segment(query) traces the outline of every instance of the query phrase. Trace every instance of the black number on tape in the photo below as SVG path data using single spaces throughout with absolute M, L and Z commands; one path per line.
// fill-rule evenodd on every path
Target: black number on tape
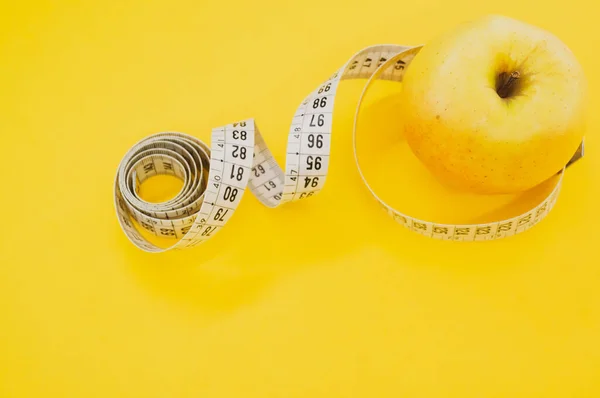
M 238 181 L 240 181 L 243 179 L 243 175 L 244 171 L 243 167 L 237 167 L 236 165 L 232 165 L 231 176 L 230 174 L 231 179 L 235 179 L 234 178 Z
M 272 181 L 268 181 L 268 183 L 264 184 L 265 188 L 269 191 L 273 188 L 276 188 L 277 187 L 275 183 Z
M 226 214 L 227 214 L 229 210 L 227 209 L 219 208 L 215 214 L 214 219 L 214 220 L 219 221 L 224 221 L 224 218 Z
M 307 156 L 307 170 L 320 170 L 321 168 L 321 162 L 322 158 L 318 156 L 317 156 L 313 158 L 313 156 Z
M 313 103 L 313 109 L 322 108 L 324 108 L 327 104 L 327 97 L 324 97 L 320 98 L 316 98 Z
M 304 181 L 304 187 L 306 188 L 310 186 L 312 187 L 316 187 L 318 185 L 319 179 L 318 177 L 306 177 Z
M 263 166 L 261 165 L 259 165 L 254 168 L 252 168 L 252 170 L 254 174 L 255 177 L 259 177 L 260 175 L 265 173 L 266 172 Z
M 154 226 L 150 224 L 145 222 L 141 222 L 141 224 L 144 228 L 148 230 L 148 231 L 155 232 Z
M 307 198 L 313 195 L 314 192 L 312 191 L 310 192 L 305 192 L 301 193 L 299 198 L 302 199 Z
M 331 88 L 331 83 L 329 83 L 325 85 L 320 87 L 318 91 L 318 94 L 322 94 L 324 92 L 328 92 Z
M 247 132 L 244 130 L 240 131 L 236 130 L 234 130 L 232 136 L 234 137 L 232 138 L 238 140 L 236 139 L 246 140 L 247 136 Z
M 233 188 L 229 186 L 227 186 L 224 192 L 223 199 L 232 202 L 234 202 L 238 192 L 238 190 L 237 188 Z
M 403 60 L 398 60 L 395 65 L 394 68 L 396 70 L 403 70 L 406 64 L 405 63 Z
M 310 127 L 314 127 L 318 126 L 320 127 L 324 126 L 324 114 L 320 114 L 316 115 L 315 114 L 311 115 L 311 120 L 309 125 Z M 316 121 L 316 125 L 315 123 Z
M 316 146 L 318 148 L 322 148 L 323 146 L 323 135 L 319 134 L 317 135 L 313 134 L 309 134 L 308 137 L 308 148 L 312 148 Z
M 212 232 L 217 228 L 213 226 L 207 226 L 205 230 L 200 234 L 203 236 L 210 236 Z
M 245 147 L 241 147 L 237 145 L 233 145 L 234 151 L 233 149 L 232 156 L 237 158 L 238 157 L 242 159 L 246 159 L 246 149 Z

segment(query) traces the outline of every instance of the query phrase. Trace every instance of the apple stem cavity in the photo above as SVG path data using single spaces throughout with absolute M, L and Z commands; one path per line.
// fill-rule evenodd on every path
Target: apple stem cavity
M 510 73 L 502 72 L 498 77 L 496 87 L 496 91 L 499 96 L 504 99 L 512 96 L 515 92 L 518 80 L 520 79 L 521 75 L 519 71 L 514 71 Z

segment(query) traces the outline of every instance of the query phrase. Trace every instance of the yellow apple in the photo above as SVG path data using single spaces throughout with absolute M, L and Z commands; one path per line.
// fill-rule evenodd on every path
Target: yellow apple
M 527 190 L 549 178 L 563 168 L 577 149 L 583 138 L 587 84 L 582 68 L 568 47 L 552 34 L 535 26 L 506 17 L 493 15 L 463 24 L 426 44 L 408 67 L 405 75 L 401 97 L 406 139 L 413 152 L 441 182 L 458 189 L 483 194 L 512 193 Z

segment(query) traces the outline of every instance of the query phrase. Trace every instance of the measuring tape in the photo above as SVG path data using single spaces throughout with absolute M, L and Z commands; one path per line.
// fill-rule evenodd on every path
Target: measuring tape
M 463 241 L 475 241 L 499 239 L 525 231 L 543 219 L 555 204 L 561 185 L 565 169 L 559 172 L 558 181 L 548 196 L 534 208 L 516 217 L 492 223 L 459 225 L 435 223 L 414 218 L 395 209 L 383 201 L 369 185 L 361 169 L 356 147 L 356 132 L 361 104 L 372 82 L 376 80 L 401 81 L 405 70 L 422 46 L 376 45 L 359 51 L 342 67 L 305 98 L 294 114 L 288 137 L 285 171 L 278 164 L 269 150 L 253 118 L 213 129 L 210 148 L 195 137 L 175 131 L 155 134 L 141 140 L 128 151 L 119 165 L 115 181 L 115 206 L 119 222 L 126 235 L 135 246 L 148 252 L 156 252 L 193 247 L 211 238 L 225 225 L 235 212 L 247 187 L 267 207 L 276 207 L 290 201 L 302 200 L 314 196 L 324 187 L 329 166 L 334 103 L 339 82 L 346 79 L 368 79 L 358 103 L 353 130 L 353 140 L 355 161 L 361 178 L 371 194 L 393 219 L 414 232 L 436 239 Z M 161 203 L 146 202 L 139 195 L 139 187 L 146 179 L 159 174 L 175 175 L 184 181 L 181 191 L 171 200 Z M 177 239 L 176 243 L 166 248 L 155 245 L 139 233 L 139 227 L 157 236 Z M 576 153 L 566 167 L 582 157 L 584 148 L 583 141 Z

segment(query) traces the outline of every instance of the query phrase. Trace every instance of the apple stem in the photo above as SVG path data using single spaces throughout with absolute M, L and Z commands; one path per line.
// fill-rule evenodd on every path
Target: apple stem
M 514 86 L 517 81 L 521 76 L 519 71 L 514 71 L 509 74 L 503 72 L 500 76 L 501 83 L 497 89 L 498 95 L 502 98 L 506 98 L 512 94 L 512 90 Z

